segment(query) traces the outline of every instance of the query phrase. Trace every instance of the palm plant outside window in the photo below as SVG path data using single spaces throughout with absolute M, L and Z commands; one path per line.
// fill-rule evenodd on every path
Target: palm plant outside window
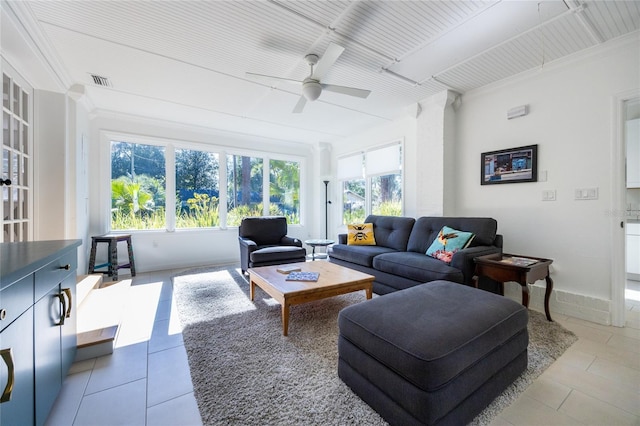
M 297 161 L 269 159 L 259 157 L 227 154 L 200 149 L 177 147 L 172 143 L 159 141 L 148 144 L 111 140 L 111 230 L 116 231 L 213 228 L 239 225 L 244 216 L 285 215 L 290 224 L 300 224 L 300 185 L 301 163 Z

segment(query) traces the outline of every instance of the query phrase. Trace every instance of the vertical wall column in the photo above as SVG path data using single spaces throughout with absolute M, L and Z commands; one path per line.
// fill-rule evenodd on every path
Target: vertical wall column
M 455 167 L 453 163 L 455 136 L 455 113 L 453 105 L 459 97 L 457 93 L 450 90 L 445 90 L 421 102 L 417 118 L 416 135 L 416 180 L 415 187 L 417 192 L 416 197 L 417 202 L 416 217 L 425 216 L 444 216 L 453 210 L 453 197 L 447 195 L 452 188 L 452 179 Z

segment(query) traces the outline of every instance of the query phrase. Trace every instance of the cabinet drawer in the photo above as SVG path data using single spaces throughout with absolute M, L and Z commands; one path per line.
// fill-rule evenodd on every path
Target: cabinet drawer
M 35 273 L 34 300 L 37 301 L 43 296 L 52 288 L 63 281 L 67 276 L 73 273 L 74 275 L 77 268 L 77 255 L 75 250 L 69 252 L 38 270 Z
M 0 315 L 0 330 L 5 328 L 33 305 L 34 290 L 33 279 L 33 274 L 28 276 L 14 283 L 0 291 L 0 312 L 4 313 Z

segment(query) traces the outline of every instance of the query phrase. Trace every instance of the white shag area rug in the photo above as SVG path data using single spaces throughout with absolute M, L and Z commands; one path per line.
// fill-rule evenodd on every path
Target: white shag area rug
M 388 424 L 340 380 L 337 374 L 337 315 L 342 308 L 365 300 L 364 292 L 353 293 L 306 304 L 291 306 L 288 338 L 282 335 L 281 307 L 258 287 L 254 302 L 249 301 L 249 285 L 237 267 L 215 267 L 190 270 L 173 277 L 173 291 L 183 328 L 183 338 L 188 356 L 195 395 L 204 425 L 234 424 L 243 425 L 347 425 L 383 425 Z M 554 322 L 548 322 L 542 313 L 530 311 L 529 328 L 528 369 L 476 418 L 472 424 L 486 425 L 521 394 L 546 368 L 577 340 L 576 335 Z

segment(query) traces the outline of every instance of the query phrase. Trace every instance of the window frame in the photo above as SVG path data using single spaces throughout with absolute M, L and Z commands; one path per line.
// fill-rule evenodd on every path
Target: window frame
M 344 192 L 344 186 L 345 182 L 357 180 L 364 180 L 365 192 L 365 210 L 364 214 L 365 218 L 372 213 L 373 208 L 372 189 L 372 182 L 373 178 L 394 174 L 389 171 L 380 172 L 373 174 L 367 172 L 367 154 L 375 151 L 397 146 L 400 151 L 399 157 L 400 161 L 398 173 L 399 173 L 401 181 L 400 187 L 401 193 L 400 201 L 401 205 L 401 215 L 403 215 L 405 210 L 405 179 L 404 172 L 405 154 L 404 139 L 400 139 L 369 147 L 365 150 L 356 152 L 338 157 L 337 162 L 338 163 L 336 175 L 341 192 Z M 358 175 L 341 173 L 340 168 L 340 161 L 345 160 L 346 165 L 350 157 L 355 157 L 358 156 L 362 159 L 362 176 Z M 340 221 L 343 225 L 346 225 L 344 218 L 344 194 L 341 194 L 340 201 L 340 212 L 341 216 Z
M 99 198 L 100 223 L 104 224 L 104 228 L 109 232 L 120 233 L 187 232 L 234 229 L 238 226 L 227 226 L 227 166 L 226 161 L 227 155 L 246 156 L 259 158 L 263 159 L 263 181 L 266 175 L 267 186 L 263 185 L 263 200 L 264 204 L 263 215 L 268 214 L 269 188 L 269 160 L 279 160 L 299 163 L 300 193 L 299 205 L 300 213 L 300 223 L 289 226 L 304 226 L 306 214 L 304 189 L 306 184 L 307 161 L 305 157 L 300 156 L 237 148 L 217 143 L 210 143 L 134 134 L 103 130 L 100 133 L 100 146 L 99 155 L 103 159 L 99 177 L 100 181 Z M 161 146 L 165 148 L 165 158 L 166 190 L 165 201 L 166 223 L 164 229 L 145 229 L 111 230 L 111 141 L 113 141 Z M 216 227 L 182 228 L 176 228 L 175 206 L 176 206 L 175 149 L 187 149 L 211 152 L 218 155 L 219 163 L 219 190 L 220 226 Z

